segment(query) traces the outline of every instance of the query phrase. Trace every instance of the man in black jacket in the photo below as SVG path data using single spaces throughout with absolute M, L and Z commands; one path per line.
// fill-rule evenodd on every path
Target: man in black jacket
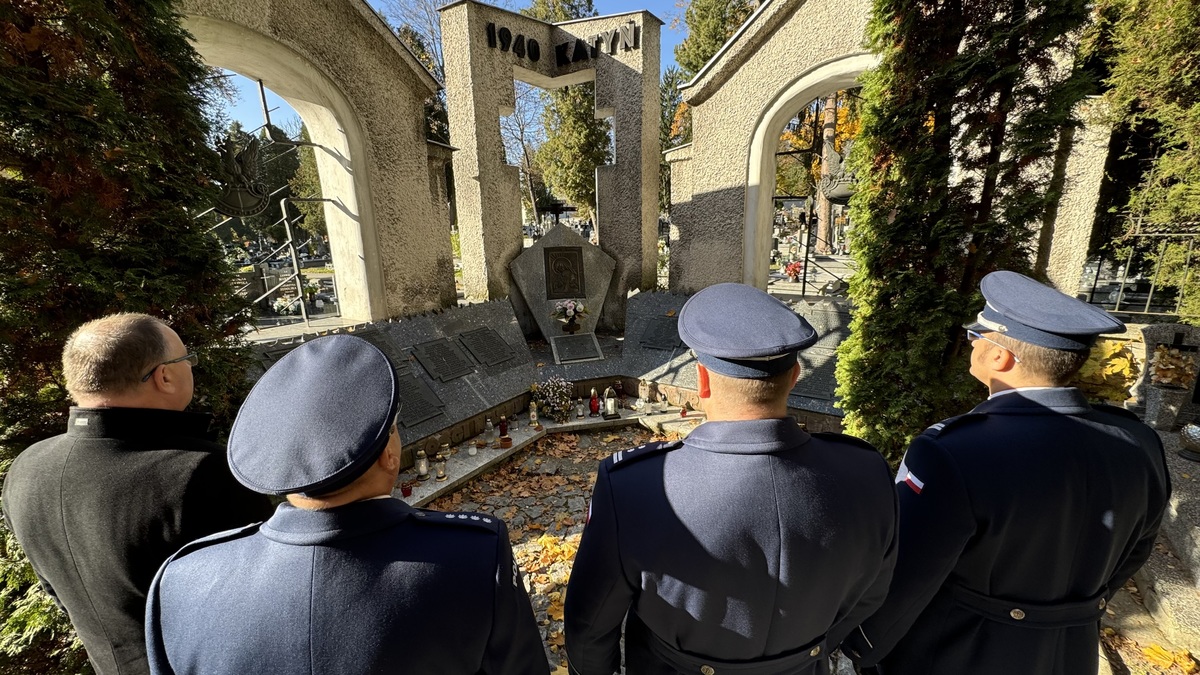
M 1122 331 L 1124 325 L 1104 312 L 1017 273 L 1000 270 L 985 277 L 980 285 L 987 305 L 966 331 L 972 344 L 970 373 L 986 385 L 992 395 L 967 414 L 935 424 L 912 442 L 896 477 L 900 511 L 900 556 L 886 602 L 843 646 L 843 651 L 865 666 L 877 664 L 881 675 L 1077 675 L 1097 673 L 1099 620 L 1109 600 L 1149 556 L 1171 490 L 1159 436 L 1123 409 L 1090 405 L 1078 390 L 1065 385 L 1084 363 L 1097 334 Z
M 67 390 L 78 405 L 71 408 L 66 433 L 32 445 L 15 460 L 4 483 L 3 502 L 5 519 L 26 552 L 43 587 L 69 615 L 98 674 L 136 675 L 148 672 L 143 627 L 146 592 L 160 564 L 190 540 L 267 517 L 271 513 L 268 500 L 243 488 L 232 477 L 221 446 L 212 441 L 208 415 L 183 412 L 193 395 L 192 367 L 197 361 L 174 331 L 157 319 L 143 314 L 115 314 L 85 324 L 75 331 L 64 348 L 63 364 Z

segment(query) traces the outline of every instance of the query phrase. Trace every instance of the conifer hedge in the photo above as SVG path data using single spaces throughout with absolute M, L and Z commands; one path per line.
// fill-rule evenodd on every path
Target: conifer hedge
M 984 275 L 999 268 L 1028 272 L 1033 232 L 1054 195 L 1049 188 L 1049 169 L 1061 131 L 1074 123 L 1071 111 L 1091 87 L 1088 77 L 1073 65 L 1074 37 L 1089 18 L 1088 5 L 1081 0 L 1002 0 L 982 3 L 936 0 L 875 0 L 867 43 L 881 58 L 880 66 L 863 76 L 863 128 L 850 159 L 860 181 L 851 203 L 851 240 L 858 271 L 849 288 L 854 307 L 850 338 L 840 346 L 837 373 L 847 432 L 867 438 L 895 462 L 911 439 L 934 421 L 968 411 L 985 393 L 967 372 L 967 345 L 962 327 L 983 305 L 977 284 Z
M 247 352 L 234 337 L 246 319 L 219 245 L 192 216 L 210 205 L 217 157 L 204 145 L 209 125 L 202 111 L 208 73 L 190 44 L 171 2 L 164 0 L 49 0 L 0 4 L 0 298 L 0 475 L 29 443 L 63 432 L 69 404 L 61 377 L 60 350 L 69 333 L 82 322 L 116 311 L 144 312 L 164 318 L 200 357 L 193 410 L 213 410 L 224 429 L 244 394 Z M 7 532 L 0 553 L 0 672 L 79 672 L 87 668 L 65 618 L 35 586 L 31 570 Z

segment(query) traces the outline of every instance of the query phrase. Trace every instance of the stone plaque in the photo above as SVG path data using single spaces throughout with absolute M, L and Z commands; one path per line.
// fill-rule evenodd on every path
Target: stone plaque
M 581 299 L 586 296 L 585 287 L 583 255 L 581 247 L 546 247 L 544 251 L 546 290 L 547 300 L 564 299 Z
M 669 350 L 675 350 L 683 344 L 678 333 L 677 321 L 675 317 L 660 317 L 651 317 L 647 322 L 639 341 L 641 346 L 652 349 Z
M 598 360 L 603 360 L 603 353 L 594 333 L 582 333 L 577 335 L 554 337 L 550 338 L 552 350 L 557 364 Z
M 413 348 L 413 352 L 417 359 L 430 375 L 430 376 L 443 382 L 447 382 L 475 371 L 473 365 L 468 357 L 456 344 L 445 338 L 435 340 L 419 344 Z
M 441 415 L 443 403 L 425 383 L 409 373 L 409 375 L 398 376 L 400 405 L 398 412 L 398 419 L 402 426 L 411 427 L 434 417 Z
M 500 364 L 515 357 L 515 353 L 500 335 L 487 326 L 462 334 L 459 338 L 468 351 L 482 364 L 489 366 Z
M 835 375 L 836 361 L 836 351 L 811 347 L 800 353 L 802 368 L 800 378 L 791 393 L 795 395 L 830 401 L 835 400 L 836 379 Z

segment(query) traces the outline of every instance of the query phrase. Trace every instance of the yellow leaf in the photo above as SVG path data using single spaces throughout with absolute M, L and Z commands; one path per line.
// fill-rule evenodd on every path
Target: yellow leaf
M 613 434 L 603 437 L 602 442 L 607 443 L 620 439 L 620 436 Z
M 563 666 L 559 666 L 553 671 L 552 671 L 551 675 L 568 675 L 568 669 Z
M 666 317 L 671 317 L 675 316 L 676 312 L 675 310 L 670 310 L 666 312 Z
M 1153 664 L 1162 668 L 1170 668 L 1175 662 L 1174 654 L 1157 644 L 1154 644 L 1142 650 L 1143 655 Z

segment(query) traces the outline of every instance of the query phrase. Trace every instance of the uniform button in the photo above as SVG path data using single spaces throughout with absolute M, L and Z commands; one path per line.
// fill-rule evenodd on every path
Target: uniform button
M 1106 605 L 1106 600 L 1103 598 L 1101 598 L 1098 603 L 1098 609 L 1105 609 Z
M 701 675 L 715 675 L 715 669 L 708 665 L 703 665 L 700 669 Z
M 1010 611 L 1010 616 L 1015 620 L 1019 621 L 1024 619 L 1026 615 L 1024 611 L 1018 608 L 1015 608 Z
M 815 647 L 810 651 L 810 656 L 814 657 L 818 656 L 821 652 L 821 648 L 819 645 Z

